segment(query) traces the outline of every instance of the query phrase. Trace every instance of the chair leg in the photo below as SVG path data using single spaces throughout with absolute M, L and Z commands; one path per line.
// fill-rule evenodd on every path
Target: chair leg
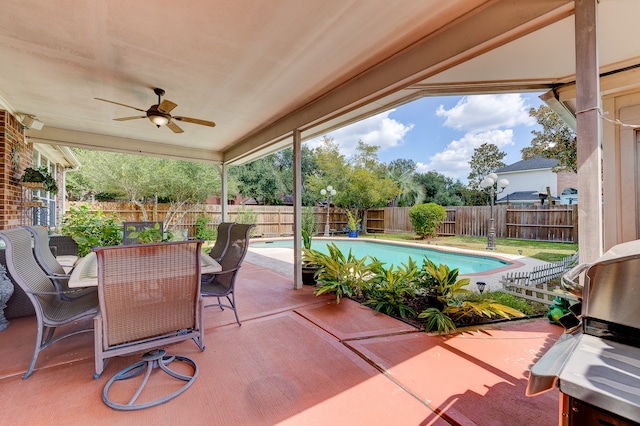
M 239 326 L 241 326 L 242 325 L 239 319 L 235 302 L 235 296 L 233 291 L 230 295 L 227 295 L 227 298 L 234 312 L 236 320 Z
M 56 328 L 54 327 L 38 326 L 36 340 L 36 344 L 32 360 L 28 369 L 26 373 L 22 377 L 23 380 L 26 380 L 33 372 L 40 351 L 47 347 L 51 340 Z M 46 337 L 42 336 L 46 331 Z
M 103 390 L 102 398 L 104 403 L 115 410 L 130 411 L 143 409 L 166 403 L 186 391 L 194 382 L 198 375 L 198 366 L 192 359 L 181 356 L 167 356 L 164 349 L 152 351 L 144 354 L 141 361 L 126 368 L 118 373 L 108 381 Z M 185 382 L 179 389 L 163 397 L 149 402 L 141 403 L 136 402 L 148 380 L 152 372 L 156 367 L 175 379 Z M 109 397 L 109 390 L 116 381 L 126 380 L 140 375 L 144 373 L 144 376 L 137 390 L 127 403 L 121 403 L 113 401 Z M 174 361 L 184 362 L 193 369 L 193 375 L 185 375 L 171 369 L 169 366 Z
M 26 373 L 22 377 L 23 380 L 25 380 L 32 374 L 42 345 L 43 331 L 43 327 L 39 326 L 37 331 L 36 342 L 34 353 L 29 367 Z

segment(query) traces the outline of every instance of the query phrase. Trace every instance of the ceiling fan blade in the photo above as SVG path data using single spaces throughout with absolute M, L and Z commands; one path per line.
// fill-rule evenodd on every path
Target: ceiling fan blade
M 132 117 L 128 117 L 116 118 L 112 120 L 119 121 L 125 121 L 132 120 L 136 119 L 147 118 L 146 116 L 130 116 Z
M 175 133 L 183 133 L 183 131 L 181 128 L 171 121 L 170 121 L 165 125 Z
M 169 113 L 178 105 L 170 101 L 165 99 L 159 104 L 158 109 L 161 112 L 165 113 Z
M 117 102 L 104 99 L 100 98 L 94 98 L 94 99 L 110 103 L 126 107 L 137 110 L 142 112 L 146 112 L 147 111 L 136 107 L 135 107 Z
M 198 119 L 188 117 L 174 116 L 173 119 L 180 121 L 207 126 L 211 127 L 215 127 L 216 124 L 214 122 Z

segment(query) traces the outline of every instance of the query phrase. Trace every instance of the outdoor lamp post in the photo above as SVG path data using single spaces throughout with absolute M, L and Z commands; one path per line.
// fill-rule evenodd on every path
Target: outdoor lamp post
M 487 250 L 496 250 L 495 239 L 495 227 L 494 210 L 493 208 L 496 195 L 504 190 L 509 184 L 508 179 L 500 179 L 498 182 L 498 177 L 495 173 L 491 173 L 479 184 L 483 189 L 487 190 L 491 198 L 490 207 L 490 227 L 488 235 L 488 239 Z
M 330 213 L 330 205 L 331 197 L 336 195 L 336 191 L 331 185 L 327 185 L 326 189 L 322 189 L 320 192 L 322 196 L 327 196 L 326 205 L 327 203 L 327 215 L 325 227 L 324 232 L 324 237 L 330 237 L 330 223 L 329 225 L 330 217 L 329 219 Z

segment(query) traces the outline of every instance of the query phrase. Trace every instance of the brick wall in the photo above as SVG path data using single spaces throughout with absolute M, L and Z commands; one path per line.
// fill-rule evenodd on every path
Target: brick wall
M 563 190 L 570 188 L 578 189 L 578 178 L 576 173 L 571 172 L 564 170 L 557 172 L 557 195 L 560 196 Z
M 6 111 L 0 109 L 0 229 L 6 229 L 20 225 L 20 203 L 22 194 L 19 180 L 24 169 L 32 164 L 32 156 L 33 146 L 24 143 L 24 131 L 20 122 L 12 115 Z

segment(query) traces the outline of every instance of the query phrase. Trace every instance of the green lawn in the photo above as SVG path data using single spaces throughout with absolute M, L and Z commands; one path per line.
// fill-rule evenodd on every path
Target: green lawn
M 578 245 L 571 243 L 550 242 L 506 239 L 496 238 L 496 252 L 516 255 L 521 254 L 525 256 L 549 262 L 558 262 L 563 258 L 573 254 L 578 250 Z M 487 238 L 467 237 L 439 237 L 428 240 L 419 240 L 415 234 L 367 234 L 366 236 L 370 238 L 410 241 L 433 245 L 448 246 L 481 251 L 486 251 L 487 242 Z

